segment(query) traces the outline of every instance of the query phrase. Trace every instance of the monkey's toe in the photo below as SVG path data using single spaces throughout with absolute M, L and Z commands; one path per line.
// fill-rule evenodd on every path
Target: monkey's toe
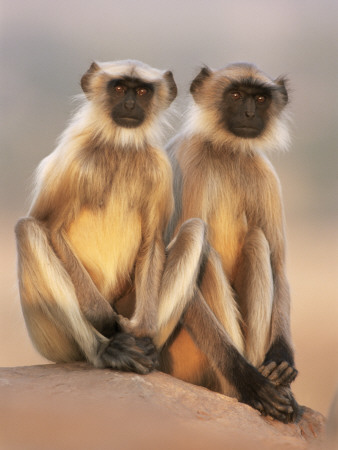
M 261 412 L 264 417 L 268 415 L 284 423 L 289 423 L 294 421 L 297 414 L 297 404 L 289 388 L 282 386 L 277 386 L 266 378 L 260 380 L 260 385 L 255 388 L 251 384 L 251 394 L 247 397 L 245 402 Z
M 284 423 L 293 423 L 298 416 L 299 407 L 290 389 L 286 387 L 282 386 L 275 386 L 275 395 L 270 397 L 270 402 L 265 403 L 265 412 L 272 417 Z

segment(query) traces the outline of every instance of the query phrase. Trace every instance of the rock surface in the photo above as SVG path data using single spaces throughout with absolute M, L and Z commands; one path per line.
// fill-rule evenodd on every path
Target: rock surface
M 181 381 L 159 372 L 144 376 L 94 368 L 83 363 L 70 364 L 54 364 L 38 366 L 7 368 L 0 368 L 0 448 L 6 450 L 66 450 L 70 449 L 93 450 L 182 450 L 229 449 L 233 450 L 250 449 L 289 449 L 326 448 L 324 442 L 324 416 L 306 407 L 299 423 L 287 425 L 261 416 L 259 412 L 236 400 Z

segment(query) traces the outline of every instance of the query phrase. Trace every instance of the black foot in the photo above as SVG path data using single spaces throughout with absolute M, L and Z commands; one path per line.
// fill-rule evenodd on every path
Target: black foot
M 266 378 L 261 375 L 256 369 L 251 368 L 255 370 L 246 378 L 246 383 L 239 389 L 240 393 L 240 401 L 248 404 L 262 413 L 262 415 L 268 415 L 284 423 L 294 422 L 296 420 L 298 413 L 298 405 L 294 398 L 290 389 L 283 386 L 276 386 Z
M 99 357 L 103 366 L 123 371 L 130 371 L 142 374 L 146 374 L 155 369 L 158 364 L 158 353 L 150 337 L 145 337 L 139 338 L 126 333 L 118 333 L 107 343 L 103 344 L 102 348 L 99 353 Z

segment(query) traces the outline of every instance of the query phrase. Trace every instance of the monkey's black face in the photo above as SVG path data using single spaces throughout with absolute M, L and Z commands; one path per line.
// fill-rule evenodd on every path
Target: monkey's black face
M 149 83 L 142 82 L 142 80 L 126 77 L 122 79 L 112 80 L 108 83 L 107 87 L 109 102 L 109 109 L 111 113 L 112 120 L 119 126 L 126 128 L 135 128 L 141 125 L 144 121 L 151 105 L 151 101 L 154 93 L 154 86 Z
M 268 120 L 268 112 L 271 101 L 271 95 L 268 89 L 258 86 L 242 85 L 233 85 L 224 92 L 222 106 L 222 121 L 224 126 L 232 133 L 236 136 L 244 138 L 257 138 L 264 130 Z

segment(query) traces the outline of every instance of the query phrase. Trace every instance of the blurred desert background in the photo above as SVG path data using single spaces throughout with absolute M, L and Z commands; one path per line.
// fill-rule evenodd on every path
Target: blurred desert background
M 122 0 L 57 0 L 1 0 L 0 35 L 1 116 L 0 179 L 0 367 L 47 363 L 33 348 L 26 333 L 16 286 L 16 260 L 13 228 L 17 219 L 27 212 L 33 171 L 41 159 L 52 151 L 57 137 L 63 130 L 73 108 L 72 96 L 80 92 L 79 79 L 93 60 L 103 61 L 130 58 L 142 60 L 153 66 L 173 71 L 179 88 L 178 111 L 182 111 L 190 82 L 202 64 L 217 68 L 236 61 L 252 61 L 273 77 L 286 73 L 290 80 L 290 88 L 293 142 L 289 153 L 269 155 L 282 181 L 287 224 L 288 248 L 288 272 L 292 293 L 292 329 L 299 372 L 294 388 L 298 401 L 326 415 L 333 395 L 338 386 L 338 110 L 338 2 L 334 0 L 207 0 Z

